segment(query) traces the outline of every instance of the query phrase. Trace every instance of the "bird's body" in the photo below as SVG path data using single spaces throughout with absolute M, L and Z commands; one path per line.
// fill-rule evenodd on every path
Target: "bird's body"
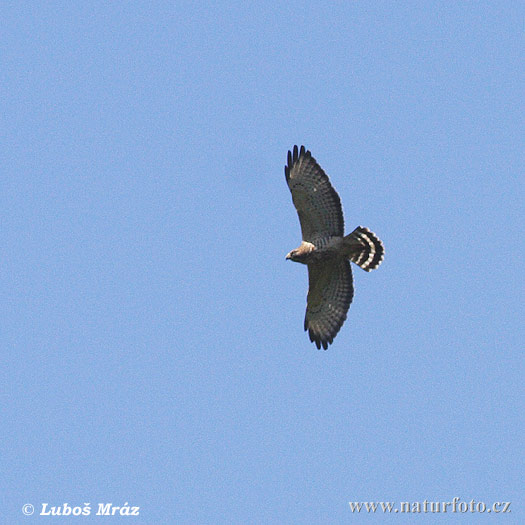
M 312 263 L 318 261 L 324 260 L 330 257 L 337 257 L 341 250 L 343 243 L 343 237 L 335 236 L 331 236 L 329 237 L 321 237 L 315 238 L 310 242 L 303 241 L 299 247 L 288 254 L 287 258 L 299 263 L 306 264 Z
M 308 265 L 309 287 L 304 327 L 309 333 L 310 339 L 317 347 L 326 349 L 333 340 L 344 322 L 353 297 L 353 281 L 350 260 L 366 271 L 377 268 L 383 259 L 384 249 L 381 241 L 368 228 L 358 227 L 350 235 L 344 236 L 344 220 L 339 196 L 330 183 L 328 177 L 303 145 L 300 150 L 294 145 L 293 153 L 289 151 L 285 174 L 300 221 L 303 239 L 301 245 L 286 256 L 287 259 Z

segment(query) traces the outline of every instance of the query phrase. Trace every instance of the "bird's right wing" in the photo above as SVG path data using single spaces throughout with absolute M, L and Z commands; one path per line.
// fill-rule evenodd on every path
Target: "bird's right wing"
M 322 261 L 308 264 L 309 287 L 304 327 L 309 333 L 310 340 L 315 343 L 319 350 L 322 346 L 325 350 L 338 333 L 346 318 L 348 310 L 353 298 L 353 283 L 351 266 L 348 260 L 341 258 L 336 258 L 330 261 Z

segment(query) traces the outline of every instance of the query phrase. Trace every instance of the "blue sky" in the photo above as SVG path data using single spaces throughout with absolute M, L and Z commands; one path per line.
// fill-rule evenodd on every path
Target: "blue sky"
M 263 2 L 14 2 L 3 5 L 0 66 L 2 111 L 0 205 L 2 210 L 1 257 L 2 429 L 0 517 L 2 523 L 37 523 L 42 504 L 79 506 L 109 502 L 140 506 L 140 523 L 305 523 L 390 522 L 391 515 L 358 516 L 350 512 L 348 501 L 453 501 L 513 502 L 505 523 L 523 523 L 523 165 L 523 10 L 517 2 Z M 287 149 L 304 143 L 331 178 L 342 199 L 348 231 L 361 224 L 375 231 L 387 247 L 383 266 L 369 274 L 354 268 L 355 296 L 346 323 L 328 351 L 317 351 L 302 329 L 308 280 L 305 267 L 283 259 L 300 241 L 300 227 L 283 174 Z M 477 522 L 481 515 L 448 513 L 442 520 Z M 101 520 L 94 516 L 61 519 L 60 523 Z M 30 502 L 37 511 L 29 518 L 21 509 Z M 416 520 L 435 518 L 422 512 Z

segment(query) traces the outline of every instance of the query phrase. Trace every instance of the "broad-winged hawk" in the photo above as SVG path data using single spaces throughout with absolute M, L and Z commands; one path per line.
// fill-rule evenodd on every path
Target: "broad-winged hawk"
M 288 151 L 288 161 L 285 167 L 285 176 L 292 195 L 292 199 L 299 216 L 302 234 L 302 244 L 287 254 L 286 259 L 306 264 L 308 268 L 309 286 L 304 327 L 309 333 L 310 340 L 315 343 L 318 349 L 322 347 L 326 350 L 336 336 L 344 322 L 353 297 L 353 281 L 350 260 L 367 272 L 377 268 L 383 260 L 384 248 L 378 237 L 368 229 L 360 226 L 348 235 L 344 236 L 344 222 L 340 198 L 322 169 L 304 146 L 294 146 L 293 153 Z

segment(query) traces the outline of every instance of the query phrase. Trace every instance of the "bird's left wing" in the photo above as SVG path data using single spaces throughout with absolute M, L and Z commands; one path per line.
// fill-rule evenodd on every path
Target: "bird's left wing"
M 302 145 L 299 152 L 298 146 L 294 146 L 293 153 L 288 151 L 288 162 L 285 168 L 285 175 L 287 183 L 291 192 L 294 205 L 298 213 L 301 226 L 303 240 L 310 242 L 319 237 L 344 236 L 344 221 L 340 198 L 332 186 L 328 177 L 310 153 Z

